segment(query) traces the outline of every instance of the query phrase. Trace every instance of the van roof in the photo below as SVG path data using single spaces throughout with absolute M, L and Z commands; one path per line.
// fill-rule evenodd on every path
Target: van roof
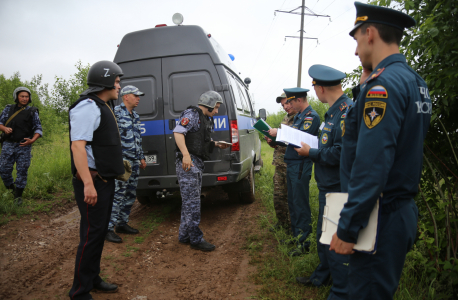
M 189 25 L 185 26 L 170 26 L 153 28 L 134 32 L 126 34 L 123 38 L 114 59 L 114 63 L 121 63 L 131 61 L 156 58 L 182 55 L 205 54 L 209 54 L 214 64 L 223 64 L 237 74 L 238 74 L 234 64 L 228 55 L 213 37 L 209 37 L 201 27 L 194 25 Z

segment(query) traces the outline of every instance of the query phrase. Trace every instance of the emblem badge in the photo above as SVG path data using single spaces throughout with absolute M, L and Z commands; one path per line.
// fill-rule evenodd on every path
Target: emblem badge
M 386 111 L 386 106 L 388 105 L 384 102 L 380 101 L 370 101 L 366 103 L 365 102 L 364 113 L 364 121 L 367 127 L 370 129 L 374 128 L 376 125 L 380 123 L 384 116 Z
M 328 140 L 328 136 L 325 132 L 322 137 L 322 144 L 326 144 Z
M 345 122 L 343 122 L 342 124 L 341 122 L 342 128 L 342 138 L 344 136 L 345 132 Z
M 303 129 L 306 130 L 310 128 L 312 123 L 312 121 L 306 121 L 305 123 L 304 121 Z
M 344 120 L 341 120 L 340 125 L 341 130 L 343 131 L 344 130 L 345 122 Z
M 183 118 L 181 121 L 181 125 L 184 126 L 185 126 L 189 123 L 189 119 L 187 118 Z

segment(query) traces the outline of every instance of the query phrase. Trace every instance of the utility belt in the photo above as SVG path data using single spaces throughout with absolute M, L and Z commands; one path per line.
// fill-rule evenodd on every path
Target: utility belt
M 93 183 L 96 180 L 100 179 L 101 180 L 104 182 L 107 182 L 95 169 L 89 168 L 89 170 Z M 79 181 L 82 181 L 82 179 L 78 171 L 77 171 L 73 178 Z

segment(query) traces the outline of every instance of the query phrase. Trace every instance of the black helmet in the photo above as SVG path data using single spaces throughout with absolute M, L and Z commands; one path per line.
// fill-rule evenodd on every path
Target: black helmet
M 28 93 L 29 95 L 29 103 L 31 103 L 32 102 L 31 93 L 29 89 L 25 87 L 19 87 L 15 89 L 13 93 L 13 97 L 15 102 L 18 103 L 18 95 L 19 93 L 24 91 Z
M 109 89 L 113 89 L 115 88 L 114 84 L 117 76 L 121 77 L 123 74 L 122 70 L 116 63 L 109 61 L 99 61 L 90 67 L 87 77 L 87 85 L 90 87 L 80 95 L 86 95 L 90 93 L 97 92 L 104 90 L 105 88 Z
M 198 103 L 198 105 L 202 105 L 210 109 L 207 110 L 210 112 L 212 112 L 217 103 L 223 103 L 222 96 L 221 98 L 220 94 L 214 91 L 207 91 L 200 96 Z

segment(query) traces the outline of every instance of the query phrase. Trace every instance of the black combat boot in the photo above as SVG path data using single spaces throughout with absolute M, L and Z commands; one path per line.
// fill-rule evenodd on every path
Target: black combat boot
M 16 188 L 14 184 L 15 183 L 11 184 L 8 186 L 5 185 L 7 189 L 11 190 L 11 192 L 13 195 L 14 196 L 15 196 Z
M 202 238 L 202 242 L 198 244 L 194 245 L 195 244 L 191 244 L 191 248 L 194 249 L 204 251 L 213 251 L 215 249 L 215 245 L 209 243 L 203 239 Z
M 105 240 L 109 241 L 110 242 L 117 243 L 121 243 L 123 242 L 122 238 L 117 235 L 113 230 L 109 230 L 106 235 Z
M 22 193 L 23 195 L 24 188 L 17 188 L 16 186 L 15 191 L 15 203 L 17 206 L 21 206 L 23 202 L 22 197 Z
M 122 224 L 124 225 L 117 225 L 115 231 L 117 232 L 115 233 L 132 234 L 138 234 L 139 232 L 138 230 L 133 228 L 127 224 Z

